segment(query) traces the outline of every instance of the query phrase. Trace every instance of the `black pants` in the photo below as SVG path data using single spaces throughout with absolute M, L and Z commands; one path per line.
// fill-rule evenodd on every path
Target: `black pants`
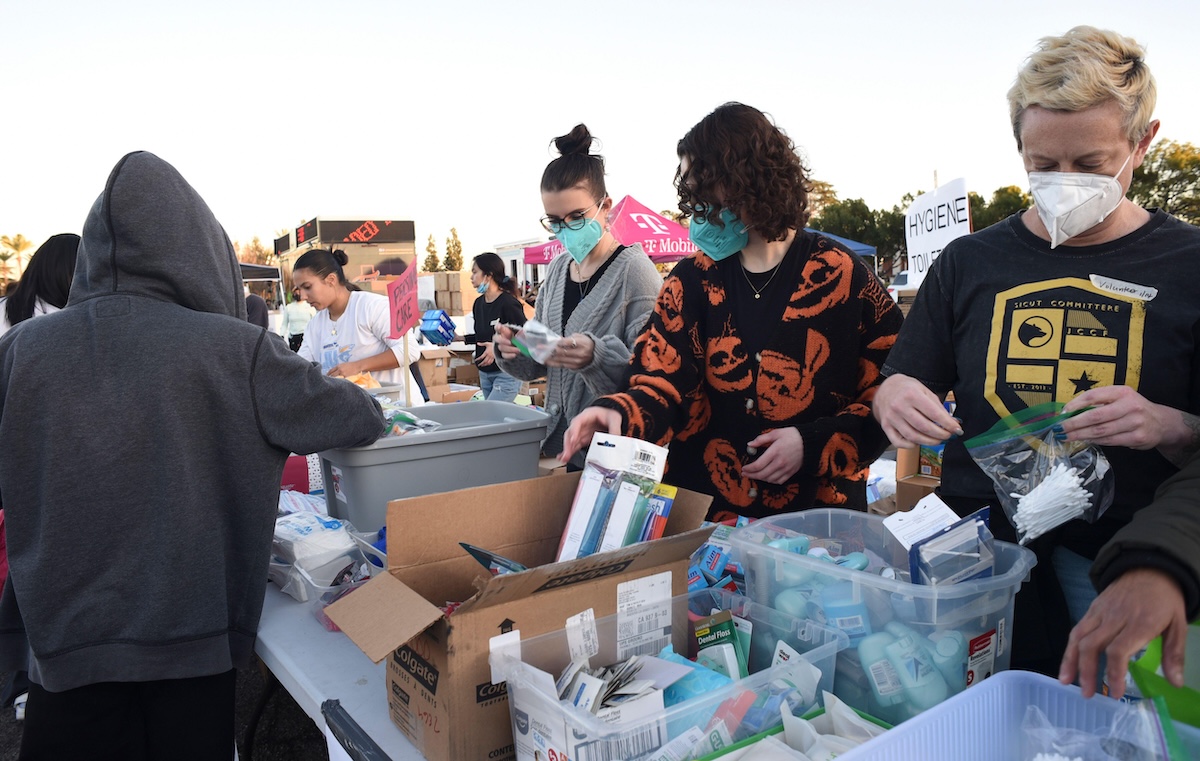
M 126 761 L 190 760 L 199 761 L 231 760 L 234 753 L 236 672 L 232 670 L 218 675 L 186 679 L 123 683 L 98 683 L 58 693 L 48 692 L 35 683 L 30 687 L 19 760 L 71 761 L 75 759 Z

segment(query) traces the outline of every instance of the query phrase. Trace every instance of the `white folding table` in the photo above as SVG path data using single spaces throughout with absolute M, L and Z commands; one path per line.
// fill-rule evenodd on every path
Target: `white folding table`
M 306 605 L 297 602 L 272 584 L 267 584 L 263 610 L 256 645 L 256 652 L 275 677 L 319 728 L 326 732 L 326 722 L 320 706 L 326 699 L 337 699 L 348 714 L 393 761 L 422 761 L 423 756 L 391 721 L 388 710 L 385 665 L 373 663 L 350 639 L 340 632 L 329 632 L 315 619 Z

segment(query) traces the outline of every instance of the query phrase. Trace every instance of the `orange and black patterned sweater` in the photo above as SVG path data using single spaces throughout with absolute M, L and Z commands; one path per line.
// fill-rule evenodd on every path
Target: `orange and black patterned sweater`
M 865 482 L 869 465 L 887 447 L 887 440 L 868 407 L 882 379 L 880 371 L 902 323 L 901 312 L 863 261 L 824 236 L 800 231 L 787 255 L 803 257 L 790 299 L 777 299 L 783 313 L 760 315 L 767 324 L 754 327 L 766 338 L 762 350 L 751 355 L 739 334 L 724 278 L 737 271 L 717 264 L 700 253 L 678 263 L 664 285 L 651 318 L 632 350 L 627 391 L 600 398 L 595 404 L 620 411 L 625 435 L 670 446 L 666 483 L 713 495 L 709 517 L 719 521 L 736 515 L 761 517 L 819 506 L 866 508 Z M 801 433 L 805 453 L 800 470 L 785 484 L 777 485 L 746 479 L 741 471 L 748 442 L 766 431 L 792 425 Z

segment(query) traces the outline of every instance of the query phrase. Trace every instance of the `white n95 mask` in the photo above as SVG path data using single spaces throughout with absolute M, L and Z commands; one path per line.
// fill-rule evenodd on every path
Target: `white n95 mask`
M 1118 207 L 1126 192 L 1118 179 L 1131 157 L 1131 153 L 1114 177 L 1092 173 L 1066 172 L 1029 172 L 1030 189 L 1038 215 L 1049 233 L 1051 249 L 1099 224 Z

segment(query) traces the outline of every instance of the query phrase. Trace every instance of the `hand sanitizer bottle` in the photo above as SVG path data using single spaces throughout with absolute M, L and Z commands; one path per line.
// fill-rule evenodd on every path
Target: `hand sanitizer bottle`
M 917 712 L 923 711 L 945 700 L 950 693 L 946 680 L 936 668 L 922 638 L 906 626 L 897 622 L 891 622 L 884 627 L 896 640 L 885 647 L 885 653 L 895 669 L 910 705 Z
M 884 708 L 894 706 L 904 701 L 903 687 L 895 668 L 887 656 L 886 648 L 895 642 L 895 638 L 886 631 L 865 636 L 858 644 L 859 659 L 875 699 Z
M 956 629 L 931 633 L 928 638 L 932 644 L 931 652 L 934 664 L 947 683 L 951 694 L 956 694 L 966 689 L 967 659 L 967 644 L 964 635 Z

